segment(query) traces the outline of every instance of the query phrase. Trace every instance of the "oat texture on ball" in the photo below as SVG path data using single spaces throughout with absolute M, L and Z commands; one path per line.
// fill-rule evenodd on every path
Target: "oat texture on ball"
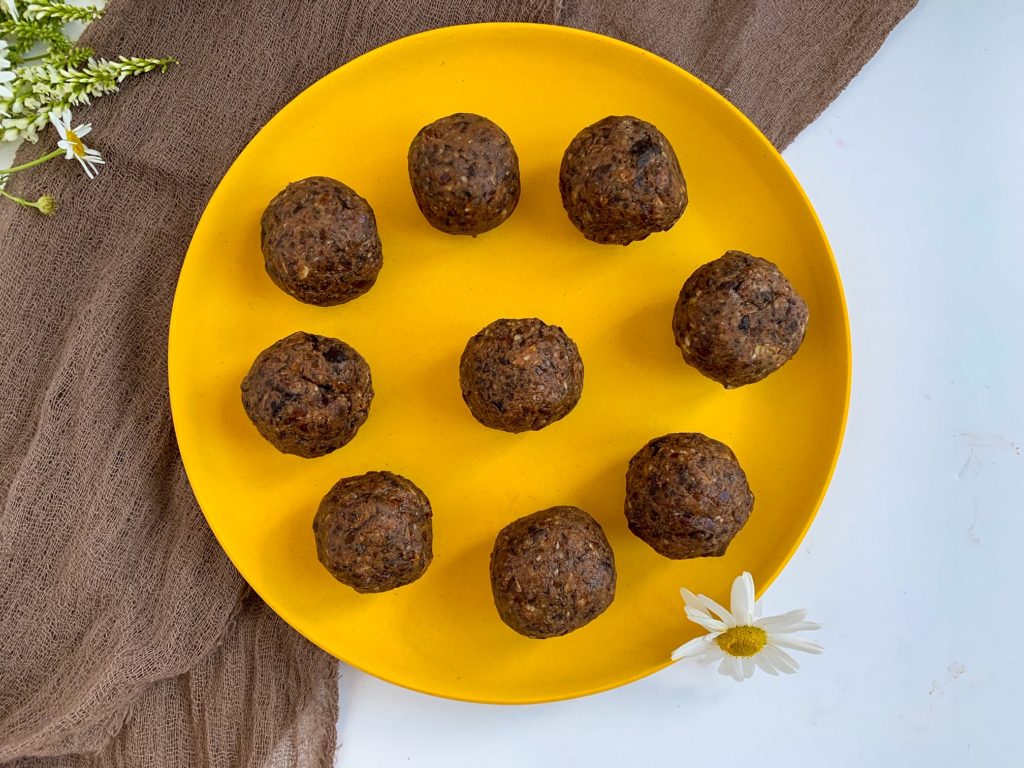
M 629 529 L 661 555 L 673 559 L 682 559 L 724 555 L 730 543 L 747 521 L 752 511 L 754 499 L 743 470 L 731 449 L 724 444 L 699 433 L 673 433 L 651 440 L 630 461 L 627 473 L 625 512 Z
M 448 234 L 476 236 L 495 228 L 511 216 L 518 203 L 520 194 L 520 177 L 518 157 L 508 135 L 491 120 L 475 114 L 457 113 L 436 120 L 420 130 L 411 143 L 408 155 L 408 169 L 414 197 L 421 212 L 432 226 Z
M 616 572 L 613 552 L 601 527 L 595 519 L 577 507 L 559 506 L 537 512 L 512 522 L 498 533 L 490 558 L 490 574 L 493 598 L 500 618 L 513 630 L 530 638 L 541 639 L 564 635 L 586 625 L 606 610 L 614 598 L 616 583 Z
M 270 346 L 258 355 L 241 385 L 243 405 L 248 416 L 262 436 L 282 452 L 308 458 L 319 457 L 338 449 L 350 441 L 367 418 L 374 394 L 369 365 L 355 349 L 338 339 L 302 332 L 296 332 Z
M 564 152 L 559 175 L 559 188 L 563 205 L 572 223 L 588 239 L 598 243 L 626 245 L 672 227 L 682 215 L 688 201 L 686 184 L 676 155 L 667 138 L 652 124 L 631 116 L 609 116 L 579 132 Z
M 675 339 L 685 361 L 703 374 L 730 389 L 760 381 L 780 368 L 796 354 L 804 339 L 809 313 L 805 302 L 778 268 L 771 262 L 740 251 L 728 251 L 718 259 L 700 267 L 687 279 L 679 295 L 672 322 Z
M 460 380 L 462 395 L 472 414 L 482 425 L 514 433 L 541 429 L 565 417 L 576 405 L 582 394 L 584 367 L 576 344 L 560 327 L 549 325 L 536 318 L 521 319 L 499 319 L 488 325 L 469 340 L 460 360 Z
M 432 509 L 426 495 L 410 480 L 390 472 L 370 472 L 338 480 L 321 502 L 312 523 L 318 559 L 334 578 L 361 593 L 383 592 L 412 583 L 423 575 L 432 561 Z
M 305 303 L 321 306 L 329 306 L 345 303 L 367 292 L 374 284 L 383 263 L 381 245 L 374 214 L 369 204 L 353 190 L 339 181 L 325 177 L 311 177 L 290 184 L 272 200 L 263 214 L 261 224 L 261 244 L 266 271 L 275 284 L 288 294 Z

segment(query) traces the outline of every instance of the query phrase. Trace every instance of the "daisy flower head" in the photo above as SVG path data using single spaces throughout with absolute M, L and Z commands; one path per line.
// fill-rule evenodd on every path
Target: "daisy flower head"
M 13 92 L 7 84 L 14 80 L 16 76 L 15 72 L 11 71 L 11 64 L 9 59 L 8 44 L 6 40 L 0 39 L 0 98 L 9 99 L 13 97 Z
M 71 127 L 72 116 L 70 110 L 65 109 L 62 113 L 51 112 L 49 118 L 59 135 L 58 147 L 66 151 L 66 159 L 75 159 L 80 163 L 88 178 L 93 180 L 98 170 L 97 166 L 105 162 L 98 151 L 88 147 L 83 143 L 82 138 L 91 131 L 91 124 L 82 124 L 74 128 Z
M 818 630 L 820 625 L 806 620 L 806 610 L 800 609 L 776 616 L 760 617 L 760 605 L 755 603 L 754 583 L 750 573 L 744 572 L 733 581 L 730 611 L 703 594 L 696 595 L 685 588 L 681 590 L 687 618 L 701 626 L 707 633 L 684 644 L 672 653 L 671 659 L 694 658 L 704 664 L 720 661 L 718 672 L 740 681 L 752 676 L 756 667 L 772 675 L 794 673 L 800 665 L 786 650 L 794 650 L 816 654 L 824 650 L 819 644 L 794 636 L 795 632 Z

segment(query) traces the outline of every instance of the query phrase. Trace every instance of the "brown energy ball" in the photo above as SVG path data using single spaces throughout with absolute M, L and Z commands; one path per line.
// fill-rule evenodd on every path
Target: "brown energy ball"
M 383 262 L 381 244 L 373 211 L 366 201 L 345 184 L 327 177 L 311 177 L 290 184 L 272 200 L 263 215 L 261 225 L 261 245 L 267 273 L 276 285 L 299 301 L 320 306 L 329 306 L 348 302 L 366 292 L 374 285 Z
M 752 509 L 754 500 L 744 473 L 731 449 L 722 443 L 698 433 L 673 433 L 652 440 L 631 459 L 627 473 L 625 512 L 630 530 L 664 557 L 676 559 L 723 555 L 731 541 L 747 521 Z
M 563 205 L 573 223 L 587 239 L 604 244 L 626 244 L 647 238 L 651 233 L 669 230 L 681 216 L 687 204 L 686 184 L 674 151 L 666 137 L 652 124 L 631 116 L 609 116 L 580 131 L 565 151 L 560 168 L 559 187 Z
M 313 522 L 313 529 L 319 562 L 339 581 L 362 593 L 382 592 L 406 585 L 421 577 L 432 561 L 432 511 L 428 499 L 418 487 L 406 478 L 390 472 L 371 472 L 358 476 L 345 478 L 337 482 L 321 501 Z
M 804 338 L 808 319 L 808 310 L 804 301 L 777 267 L 769 261 L 738 251 L 729 251 L 718 259 L 700 267 L 687 279 L 680 293 L 673 316 L 673 331 L 684 360 L 703 374 L 730 389 L 759 381 L 777 370 L 797 352 Z
M 416 202 L 431 226 L 450 234 L 477 235 L 497 227 L 509 217 L 516 207 L 520 194 L 520 178 L 518 158 L 507 134 L 492 121 L 475 114 L 458 113 L 439 119 L 422 128 L 411 143 L 408 156 L 409 175 Z
M 492 322 L 469 340 L 460 361 L 460 381 L 463 398 L 475 418 L 485 426 L 513 433 L 540 429 L 564 417 L 575 407 L 582 393 L 584 368 L 577 346 L 560 327 L 549 325 L 536 318 L 523 319 L 500 319 Z
M 493 597 L 500 618 L 515 631 L 528 637 L 539 639 L 564 635 L 587 624 L 607 609 L 614 597 L 616 582 L 614 555 L 602 528 L 589 514 L 574 506 L 560 506 L 537 512 L 514 521 L 499 532 L 490 558 L 490 574 Z
M 262 436 L 282 452 L 310 458 L 324 455 L 348 443 L 366 420 L 374 394 L 369 366 L 362 356 L 352 347 L 337 339 L 297 331 L 272 345 L 258 355 L 241 385 L 243 406 Z

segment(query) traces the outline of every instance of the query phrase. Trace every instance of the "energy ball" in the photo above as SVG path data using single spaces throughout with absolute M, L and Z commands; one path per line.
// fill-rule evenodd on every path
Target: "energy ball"
M 647 238 L 650 234 L 670 229 L 681 216 L 687 204 L 687 188 L 678 160 L 667 138 L 652 124 L 631 116 L 609 116 L 580 131 L 565 151 L 560 168 L 559 187 L 563 205 L 573 223 L 587 239 L 603 244 L 626 244 Z
M 675 339 L 685 361 L 704 375 L 731 389 L 759 381 L 777 370 L 797 352 L 804 338 L 808 319 L 808 310 L 804 301 L 786 278 L 772 262 L 738 251 L 729 251 L 721 257 L 697 269 L 683 285 L 674 311 L 673 328 Z
M 290 184 L 272 200 L 263 215 L 261 225 L 261 245 L 267 273 L 276 285 L 293 297 L 308 304 L 327 306 L 345 303 L 365 293 L 374 285 L 383 262 L 381 244 L 373 211 L 367 201 L 343 183 L 327 177 L 311 177 Z
M 537 512 L 514 521 L 499 532 L 490 558 L 490 574 L 493 597 L 500 618 L 515 631 L 528 637 L 540 639 L 564 635 L 587 624 L 607 609 L 615 596 L 616 572 L 613 552 L 601 527 L 589 514 L 573 506 L 560 506 Z
M 408 157 L 409 174 L 413 192 L 419 208 L 429 223 L 437 229 L 450 234 L 475 236 L 496 227 L 506 220 L 516 208 L 520 194 L 520 178 L 518 158 L 507 134 L 492 121 L 475 114 L 458 113 L 439 119 L 422 128 L 412 141 Z
M 630 461 L 626 479 L 625 514 L 631 531 L 665 558 L 678 559 L 723 555 L 732 540 L 749 518 L 754 500 L 744 473 L 731 449 L 727 446 L 700 433 L 673 433 L 651 440 Z
M 422 576 L 432 561 L 432 511 L 428 499 L 418 487 L 406 478 L 390 472 L 370 472 L 338 481 L 321 501 L 313 522 L 318 559 L 334 578 L 361 593 L 382 592 L 409 584 Z
M 582 393 L 584 368 L 577 346 L 560 327 L 549 325 L 536 318 L 523 319 L 500 319 L 491 323 L 470 339 L 461 357 L 460 378 L 462 396 L 474 417 L 484 426 L 515 433 L 540 429 L 563 418 L 575 407 Z
M 262 436 L 282 452 L 308 458 L 323 456 L 348 443 L 366 420 L 374 394 L 369 366 L 362 356 L 352 347 L 337 339 L 297 331 L 270 346 L 258 355 L 241 385 L 243 404 L 247 414 Z

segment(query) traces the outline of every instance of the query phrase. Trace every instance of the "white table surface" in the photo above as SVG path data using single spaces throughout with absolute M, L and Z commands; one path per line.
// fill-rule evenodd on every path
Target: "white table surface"
M 854 344 L 853 398 L 842 457 L 824 505 L 799 552 L 765 596 L 768 613 L 804 606 L 825 626 L 816 638 L 828 647 L 825 656 L 801 656 L 801 673 L 784 679 L 759 675 L 741 685 L 686 661 L 629 686 L 583 699 L 546 705 L 510 707 L 458 703 L 409 692 L 342 665 L 337 765 L 352 768 L 408 766 L 726 766 L 1020 766 L 1017 692 L 1024 684 L 1020 652 L 1024 629 L 1013 565 L 1024 545 L 1024 409 L 1022 405 L 1024 302 L 1024 82 L 1024 2 L 923 0 L 845 92 L 784 154 L 817 208 L 835 250 L 849 302 Z

